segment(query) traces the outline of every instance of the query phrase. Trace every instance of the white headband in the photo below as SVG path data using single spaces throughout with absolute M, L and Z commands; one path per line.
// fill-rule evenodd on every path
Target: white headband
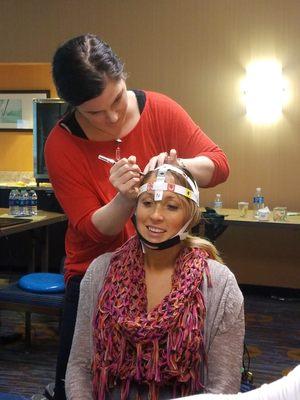
M 166 191 L 174 192 L 174 193 L 182 195 L 195 202 L 199 207 L 199 192 L 197 184 L 182 170 L 172 165 L 165 164 L 155 169 L 158 170 L 157 180 L 152 183 L 146 183 L 142 185 L 139 189 L 138 196 L 147 191 L 154 191 L 154 201 L 161 201 L 163 197 L 163 192 Z M 190 185 L 191 189 L 185 187 L 180 185 L 168 183 L 165 181 L 166 173 L 169 170 L 173 171 L 183 176 Z

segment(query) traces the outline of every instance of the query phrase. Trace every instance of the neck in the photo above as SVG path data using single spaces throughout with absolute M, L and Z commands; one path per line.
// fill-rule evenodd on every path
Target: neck
M 116 140 L 122 136 L 121 133 L 121 129 L 118 125 L 116 128 L 111 129 L 111 131 L 107 132 L 98 127 L 93 124 L 84 116 L 77 110 L 75 110 L 75 117 L 77 121 L 83 130 L 85 134 L 89 140 L 98 141 L 103 141 L 103 142 Z
M 148 269 L 157 270 L 163 270 L 171 267 L 175 267 L 176 260 L 179 253 L 183 246 L 181 242 L 179 244 L 167 249 L 161 250 L 156 250 L 150 249 L 145 246 L 145 252 L 144 259 L 145 265 Z

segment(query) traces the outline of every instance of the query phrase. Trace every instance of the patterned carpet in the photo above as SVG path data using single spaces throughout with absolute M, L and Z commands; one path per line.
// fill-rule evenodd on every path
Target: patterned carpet
M 254 384 L 258 386 L 265 382 L 270 382 L 282 376 L 300 362 L 300 299 L 281 300 L 259 295 L 245 294 L 246 326 L 246 341 L 251 357 L 251 367 L 254 377 Z M 32 320 L 32 347 L 28 350 L 21 339 L 9 344 L 1 344 L 0 355 L 0 392 L 15 393 L 30 397 L 33 393 L 42 393 L 45 385 L 54 380 L 56 357 L 58 342 L 58 318 L 34 314 Z M 24 333 L 23 314 L 2 310 L 1 317 L 0 335 L 4 335 L 17 332 Z
M 42 393 L 44 387 L 50 382 L 54 380 L 55 373 L 56 357 L 58 345 L 58 318 L 44 315 L 32 314 L 32 345 L 29 350 L 22 339 L 9 344 L 2 344 L 0 352 L 0 392 L 4 392 L 17 394 L 21 394 L 28 397 L 36 393 Z M 13 333 L 22 333 L 24 338 L 24 314 L 10 311 L 2 310 L 0 331 L 1 335 L 5 335 Z
M 246 342 L 251 358 L 251 369 L 254 375 L 254 384 L 258 386 L 265 382 L 270 382 L 286 374 L 298 364 L 300 363 L 300 297 L 288 298 L 278 297 L 274 298 L 255 295 L 244 294 L 245 298 L 246 324 Z

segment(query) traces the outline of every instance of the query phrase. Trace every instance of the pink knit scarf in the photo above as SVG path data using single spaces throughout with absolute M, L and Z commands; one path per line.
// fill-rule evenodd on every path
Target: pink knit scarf
M 93 390 L 95 399 L 104 400 L 108 392 L 116 385 L 121 386 L 121 400 L 127 400 L 131 383 L 149 385 L 149 399 L 154 400 L 159 399 L 159 387 L 172 386 L 174 394 L 187 395 L 198 393 L 203 387 L 200 374 L 201 366 L 205 359 L 203 334 L 206 309 L 200 288 L 205 272 L 208 277 L 207 254 L 200 249 L 183 248 L 177 259 L 173 275 L 171 292 L 151 311 L 147 313 L 147 303 L 143 255 L 139 240 L 134 236 L 117 251 L 111 260 L 109 271 L 99 296 L 94 322 Z

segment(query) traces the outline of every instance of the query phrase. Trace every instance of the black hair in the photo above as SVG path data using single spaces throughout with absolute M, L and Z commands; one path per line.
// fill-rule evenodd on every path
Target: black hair
M 126 78 L 126 74 L 124 71 L 124 64 L 112 50 L 110 46 L 94 34 L 86 34 L 71 39 L 61 45 L 56 51 L 53 58 L 52 67 L 52 73 L 54 82 L 59 96 L 68 103 L 73 106 L 77 106 L 89 100 L 101 95 L 106 86 L 108 80 L 113 80 L 117 81 Z

